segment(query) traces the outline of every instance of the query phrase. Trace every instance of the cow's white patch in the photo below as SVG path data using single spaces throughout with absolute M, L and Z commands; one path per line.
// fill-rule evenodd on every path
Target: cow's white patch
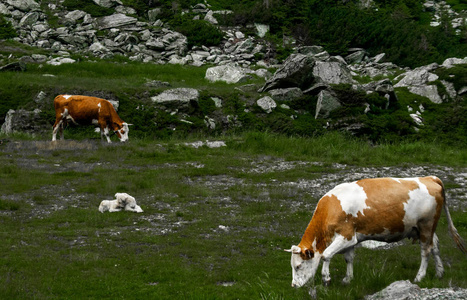
M 68 99 L 73 96 L 69 95 L 63 95 L 63 98 Z
M 367 196 L 363 188 L 355 182 L 350 183 L 344 183 L 337 186 L 326 194 L 325 196 L 329 196 L 333 195 L 337 197 L 341 204 L 343 210 L 346 214 L 350 214 L 356 218 L 359 211 L 363 216 L 363 210 L 370 208 L 366 203 Z
M 435 213 L 437 204 L 434 196 L 430 195 L 430 194 L 426 186 L 417 178 L 406 179 L 409 180 L 413 180 L 420 186 L 416 189 L 409 191 L 409 200 L 404 205 L 405 214 L 403 221 L 406 229 L 416 225 L 416 223 L 421 217 L 430 219 L 434 218 Z

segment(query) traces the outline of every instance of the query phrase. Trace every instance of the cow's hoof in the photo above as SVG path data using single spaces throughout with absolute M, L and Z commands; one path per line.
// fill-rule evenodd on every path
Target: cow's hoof
M 323 285 L 325 286 L 329 286 L 331 282 L 331 280 L 323 280 Z

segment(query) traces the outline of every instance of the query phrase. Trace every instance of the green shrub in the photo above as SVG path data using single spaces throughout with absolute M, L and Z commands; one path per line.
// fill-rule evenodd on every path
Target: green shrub
M 114 13 L 114 9 L 110 8 L 106 8 L 98 5 L 96 4 L 91 0 L 66 0 L 63 2 L 63 6 L 65 7 L 69 10 L 81 10 L 86 12 L 90 14 L 94 17 L 99 17 L 106 16 L 110 15 Z
M 4 17 L 0 15 L 0 40 L 3 39 L 8 39 L 13 38 L 17 36 L 17 34 L 15 30 L 12 26 L 10 22 L 6 21 Z
M 212 25 L 206 21 L 202 20 L 195 20 L 191 19 L 187 14 L 182 16 L 176 16 L 169 24 L 174 27 L 175 30 L 183 34 L 187 37 L 188 41 L 188 47 L 191 48 L 194 46 L 215 46 L 219 45 L 223 38 L 223 32 L 216 27 Z

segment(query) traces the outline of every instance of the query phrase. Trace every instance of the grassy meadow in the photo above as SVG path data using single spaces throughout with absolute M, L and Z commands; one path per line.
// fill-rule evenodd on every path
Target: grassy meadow
M 0 296 L 6 299 L 306 299 L 311 285 L 298 289 L 291 288 L 290 254 L 282 251 L 299 241 L 310 219 L 318 197 L 307 189 L 294 188 L 294 184 L 304 180 L 315 181 L 329 174 L 337 174 L 367 167 L 378 168 L 385 166 L 442 166 L 463 171 L 467 166 L 465 149 L 447 148 L 441 145 L 417 143 L 375 146 L 337 134 L 328 134 L 314 139 L 294 138 L 271 134 L 250 132 L 238 135 L 218 137 L 227 143 L 227 147 L 214 148 L 202 147 L 195 149 L 184 144 L 191 139 L 173 139 L 160 142 L 133 138 L 127 144 L 114 143 L 109 145 L 75 136 L 53 144 L 48 139 L 28 138 L 21 136 L 0 137 L 0 241 Z M 360 299 L 376 292 L 397 280 L 413 280 L 420 265 L 420 247 L 407 241 L 406 245 L 386 250 L 357 249 L 353 282 L 347 286 L 340 283 L 345 274 L 345 261 L 339 254 L 331 262 L 332 284 L 328 287 L 322 287 L 319 271 L 314 282 L 319 299 Z M 455 246 L 448 235 L 446 221 L 443 213 L 437 232 L 441 242 L 441 254 L 446 270 L 443 280 L 436 278 L 432 260 L 420 287 L 467 287 L 467 258 Z M 98 208 L 101 199 L 112 199 L 115 192 L 126 192 L 134 196 L 143 209 L 143 213 L 99 213 Z M 451 210 L 454 222 L 461 235 L 467 239 L 467 214 Z M 447 186 L 456 186 L 455 178 L 443 178 Z M 275 168 L 282 164 L 296 167 Z
M 323 124 L 314 119 L 314 99 L 305 98 L 295 105 L 303 111 L 291 125 L 291 110 L 280 109 L 267 117 L 257 112 L 254 103 L 259 97 L 257 90 L 265 81 L 254 76 L 248 83 L 253 85 L 252 90 L 238 91 L 243 84 L 211 83 L 204 79 L 207 66 L 198 68 L 174 65 L 159 66 L 130 62 L 122 58 L 106 61 L 75 55 L 76 64 L 57 66 L 28 64 L 25 72 L 0 72 L 0 124 L 9 109 L 40 107 L 50 127 L 54 122 L 53 99 L 57 94 L 93 93 L 112 96 L 120 101 L 119 115 L 125 120 L 135 124 L 130 131 L 128 143 L 101 143 L 91 128 L 66 128 L 64 141 L 50 142 L 51 133 L 0 135 L 0 299 L 309 299 L 310 285 L 300 289 L 291 288 L 290 254 L 283 251 L 298 243 L 310 219 L 317 201 L 325 192 L 350 174 L 365 174 L 367 168 L 400 177 L 399 169 L 410 170 L 420 167 L 417 173 L 439 175 L 430 168 L 449 170 L 440 176 L 448 188 L 464 191 L 454 174 L 467 174 L 467 153 L 463 146 L 442 143 L 438 136 L 428 134 L 429 138 L 394 142 L 371 143 L 334 132 L 313 135 L 315 131 L 324 132 Z M 328 287 L 322 287 L 319 271 L 314 282 L 319 299 L 360 299 L 376 292 L 397 280 L 413 280 L 420 265 L 420 247 L 407 242 L 404 246 L 383 250 L 356 249 L 354 281 L 348 287 L 340 283 L 345 274 L 344 258 L 337 254 L 331 264 L 332 284 Z M 200 107 L 192 128 L 170 115 L 137 109 L 163 90 L 145 85 L 153 80 L 168 82 L 172 88 L 188 87 L 200 90 Z M 421 287 L 467 287 L 467 259 L 454 245 L 447 233 L 447 226 L 443 214 L 437 232 L 441 241 L 441 254 L 446 270 L 444 279 L 436 279 L 432 261 Z M 221 114 L 238 116 L 245 126 L 237 130 L 210 132 L 197 131 L 195 125 L 205 128 L 204 117 L 214 112 L 212 96 L 222 98 Z M 115 192 L 126 192 L 135 197 L 144 212 L 140 214 L 126 212 L 101 214 L 97 209 L 101 200 L 112 199 Z M 18 56 L 35 53 L 37 49 L 22 48 L 12 41 L 0 42 L 0 54 Z M 467 239 L 467 215 L 462 211 L 451 210 L 455 225 L 463 237 Z M 193 148 L 184 143 L 208 139 L 225 141 L 227 146 L 213 149 L 207 147 Z M 40 90 L 48 94 L 43 103 L 32 103 Z M 175 124 L 177 130 L 167 129 L 167 123 Z M 393 131 L 399 141 L 402 134 Z M 381 125 L 381 131 L 387 131 L 387 126 Z

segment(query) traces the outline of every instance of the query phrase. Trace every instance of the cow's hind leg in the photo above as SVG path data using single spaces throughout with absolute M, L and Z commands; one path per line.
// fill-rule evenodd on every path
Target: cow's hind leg
M 353 262 L 355 255 L 355 251 L 354 247 L 350 247 L 344 254 L 344 257 L 347 264 L 347 269 L 345 278 L 343 279 L 343 283 L 348 285 L 353 278 Z
M 432 254 L 435 262 L 435 266 L 436 272 L 437 277 L 441 278 L 442 277 L 444 273 L 444 269 L 442 261 L 440 257 L 439 245 L 439 241 L 437 236 L 438 235 L 434 234 L 433 239 L 433 243 Z
M 53 126 L 53 130 L 52 141 L 56 141 L 56 138 L 57 132 L 60 132 L 60 136 L 62 140 L 63 138 L 63 120 L 61 119 L 57 120 Z
M 433 224 L 420 224 L 419 227 L 420 236 L 421 256 L 421 264 L 418 272 L 414 281 L 419 282 L 425 277 L 429 258 L 431 254 L 439 253 L 439 249 L 436 245 L 436 251 L 433 243 L 435 238 L 434 235 Z M 435 258 L 435 262 L 438 263 L 438 262 Z M 437 236 L 436 239 L 437 241 Z

